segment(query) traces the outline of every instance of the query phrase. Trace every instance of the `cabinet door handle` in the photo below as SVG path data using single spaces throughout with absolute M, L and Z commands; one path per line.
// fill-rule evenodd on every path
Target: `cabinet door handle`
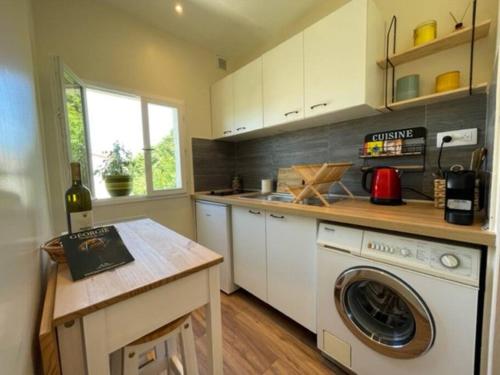
M 281 215 L 277 216 L 279 215 L 270 214 L 271 217 L 278 219 L 283 219 L 286 217 Z
M 335 232 L 335 229 L 334 228 L 326 227 L 327 226 L 324 227 L 326 231 Z
M 329 104 L 327 103 L 319 103 L 321 104 L 317 104 L 310 107 L 311 110 L 315 110 L 313 109 L 320 107 L 325 107 Z
M 255 215 L 260 215 L 261 213 L 262 212 L 258 211 L 249 210 L 248 212 Z
M 244 130 L 247 128 L 245 127 L 240 127 L 236 129 L 237 131 Z
M 291 111 L 284 114 L 285 117 L 287 117 L 292 114 L 297 114 L 300 112 L 297 110 L 293 111 Z
M 226 134 L 229 134 L 233 132 L 231 130 L 227 130 L 223 132 L 224 136 Z

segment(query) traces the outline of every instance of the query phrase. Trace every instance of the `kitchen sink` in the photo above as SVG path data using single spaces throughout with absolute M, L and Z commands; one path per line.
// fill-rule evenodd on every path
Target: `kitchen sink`
M 254 195 L 248 195 L 240 197 L 243 199 L 254 199 L 267 201 L 291 203 L 294 199 L 292 195 L 283 193 L 272 193 L 266 194 L 258 193 Z M 300 204 L 314 206 L 323 206 L 323 205 L 319 198 L 314 197 L 310 198 L 307 198 L 296 204 Z M 330 195 L 325 195 L 324 197 L 330 204 L 343 199 L 343 197 L 341 197 Z
M 270 201 L 283 202 L 285 202 L 289 203 L 293 201 L 293 196 L 289 194 L 279 193 L 275 193 L 265 194 L 257 193 L 259 194 L 242 196 L 241 198 L 248 199 L 254 199 Z

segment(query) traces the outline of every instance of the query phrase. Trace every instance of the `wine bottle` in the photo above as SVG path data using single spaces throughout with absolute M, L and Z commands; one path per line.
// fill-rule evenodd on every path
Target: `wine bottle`
M 93 228 L 93 216 L 91 194 L 88 188 L 83 185 L 81 179 L 81 170 L 80 163 L 74 162 L 69 165 L 71 165 L 72 186 L 66 191 L 65 196 L 66 210 L 68 230 L 69 233 L 73 233 Z

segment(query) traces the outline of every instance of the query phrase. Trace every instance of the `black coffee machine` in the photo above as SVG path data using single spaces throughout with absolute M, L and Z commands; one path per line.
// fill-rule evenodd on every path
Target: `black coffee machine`
M 447 171 L 445 175 L 446 179 L 446 191 L 445 214 L 445 220 L 450 223 L 461 225 L 472 225 L 474 220 L 474 205 L 475 195 L 476 175 L 475 171 L 469 170 L 464 170 L 460 171 Z

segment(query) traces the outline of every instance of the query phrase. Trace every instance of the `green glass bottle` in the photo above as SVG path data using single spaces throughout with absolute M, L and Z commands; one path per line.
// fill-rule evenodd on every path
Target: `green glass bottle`
M 67 218 L 68 232 L 73 233 L 93 228 L 93 217 L 91 193 L 88 188 L 83 185 L 81 179 L 81 172 L 80 163 L 74 162 L 69 165 L 71 165 L 72 186 L 66 191 L 65 196 L 66 212 Z

